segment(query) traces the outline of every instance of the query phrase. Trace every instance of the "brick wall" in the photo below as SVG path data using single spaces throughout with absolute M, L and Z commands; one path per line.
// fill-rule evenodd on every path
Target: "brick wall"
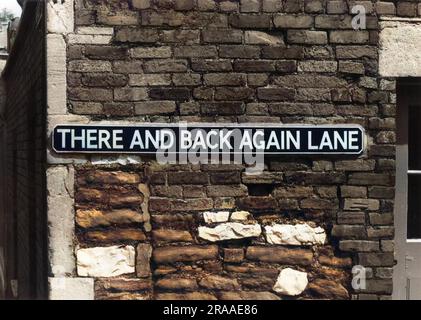
M 45 151 L 46 147 L 45 136 L 45 46 L 44 9 L 43 2 L 30 1 L 21 19 L 20 30 L 3 74 L 6 91 L 6 103 L 3 115 L 2 166 L 2 214 L 6 223 L 5 228 L 6 232 L 5 247 L 7 298 L 33 299 L 46 297 L 47 258 L 46 245 L 46 212 L 45 203 L 46 199 L 45 170 Z M 11 280 L 16 282 L 17 296 L 12 295 Z
M 297 298 L 360 299 L 388 299 L 392 291 L 394 170 L 395 166 L 395 80 L 381 79 L 378 74 L 378 20 L 381 15 L 416 16 L 419 8 L 416 2 L 390 1 L 294 1 L 254 0 L 232 1 L 197 0 L 124 0 L 75 0 L 75 32 L 67 36 L 68 112 L 93 120 L 127 120 L 139 122 L 174 122 L 181 121 L 302 123 L 309 124 L 360 124 L 367 130 L 368 150 L 361 158 L 308 157 L 296 158 L 283 156 L 267 159 L 265 172 L 257 176 L 246 176 L 243 165 L 182 165 L 160 166 L 151 159 L 136 157 L 121 164 L 113 159 L 84 158 L 85 165 L 76 165 L 75 196 L 78 277 L 95 277 L 95 298 L 100 299 L 139 298 L 164 299 L 259 299 Z M 355 4 L 363 4 L 367 10 L 367 30 L 352 30 L 350 8 Z M 367 267 L 367 290 L 354 290 L 351 285 L 351 269 L 355 264 Z M 282 279 L 291 279 L 291 272 L 301 290 L 295 293 L 282 285 Z

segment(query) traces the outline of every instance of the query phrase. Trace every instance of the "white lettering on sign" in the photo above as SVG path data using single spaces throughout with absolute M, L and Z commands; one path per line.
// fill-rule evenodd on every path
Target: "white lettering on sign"
M 237 153 L 260 152 L 275 154 L 283 153 L 290 154 L 334 153 L 339 154 L 361 154 L 364 149 L 364 130 L 358 126 L 349 126 L 345 127 L 327 126 L 269 126 L 265 127 L 261 125 L 256 127 L 240 126 L 216 127 L 208 125 L 198 125 L 194 127 L 177 127 L 173 125 L 157 125 L 151 124 L 147 126 L 137 126 L 133 127 L 127 126 L 57 126 L 53 134 L 53 147 L 56 152 L 102 152 L 153 153 L 166 150 L 177 153 L 188 152 L 192 150 L 225 153 Z

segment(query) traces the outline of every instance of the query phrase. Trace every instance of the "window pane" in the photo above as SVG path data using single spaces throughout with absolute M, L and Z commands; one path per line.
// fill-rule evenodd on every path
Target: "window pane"
M 409 162 L 409 170 L 421 170 L 421 110 L 421 106 L 409 106 L 408 134 Z
M 408 218 L 407 227 L 408 239 L 421 239 L 421 175 L 408 175 Z

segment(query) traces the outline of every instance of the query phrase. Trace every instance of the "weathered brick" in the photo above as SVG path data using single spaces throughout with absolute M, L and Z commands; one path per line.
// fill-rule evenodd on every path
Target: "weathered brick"
M 174 8 L 175 10 L 184 11 L 192 10 L 193 9 L 195 5 L 195 1 L 193 0 L 175 0 L 174 4 Z
M 379 243 L 378 241 L 374 241 L 354 240 L 341 240 L 339 246 L 340 250 L 348 252 L 376 252 L 380 250 Z
M 170 114 L 176 112 L 176 106 L 175 102 L 171 101 L 146 101 L 144 102 L 140 102 L 135 104 L 135 114 L 138 115 L 149 115 Z
M 252 210 L 258 211 L 271 210 L 271 211 L 279 205 L 276 200 L 276 199 L 270 196 L 261 196 L 263 197 L 255 196 L 249 196 L 247 197 L 238 199 L 237 204 L 238 207 L 243 210 L 249 210 L 254 211 Z
M 403 1 L 399 1 L 397 4 L 396 12 L 398 16 L 411 17 L 416 17 L 417 15 L 417 3 L 413 2 Z
M 339 212 L 337 218 L 338 224 L 351 225 L 357 224 L 358 225 L 364 225 L 366 221 L 365 213 L 363 212 Z
M 102 61 L 94 60 L 96 61 L 78 60 L 74 60 L 69 62 L 68 69 L 69 71 L 82 72 L 82 73 L 87 72 L 110 72 L 112 71 L 112 67 L 111 62 L 107 61 Z
M 136 12 L 126 10 L 122 11 L 111 12 L 107 10 L 98 10 L 97 13 L 97 20 L 99 24 L 108 25 L 118 26 L 131 25 L 136 25 L 138 22 L 138 13 Z
M 241 248 L 225 248 L 224 251 L 224 261 L 230 263 L 238 263 L 243 261 L 244 257 L 244 250 Z
M 176 86 L 196 86 L 201 84 L 201 75 L 199 74 L 193 74 L 191 73 L 187 74 L 183 74 L 179 73 L 181 74 L 174 74 L 173 77 L 173 84 Z
M 242 42 L 243 34 L 241 31 L 237 30 L 227 29 L 228 30 L 217 29 L 215 29 L 210 30 L 203 30 L 202 33 L 202 37 L 204 42 L 207 43 L 240 43 Z
M 271 16 L 269 15 L 262 14 L 258 15 L 248 14 L 233 14 L 235 15 L 230 15 L 229 20 L 230 25 L 235 28 L 246 29 L 246 28 L 255 29 L 269 29 L 271 26 Z
M 181 184 L 179 185 L 188 184 L 207 184 L 208 182 L 208 176 L 206 173 L 194 172 L 172 172 L 168 173 L 168 183 L 171 184 Z
M 217 56 L 217 50 L 215 46 L 200 46 L 195 45 L 191 46 L 183 46 L 174 48 L 174 56 L 177 58 L 191 57 L 196 58 L 200 57 L 203 58 L 216 58 Z
M 340 184 L 345 182 L 346 178 L 343 173 L 335 172 L 317 173 L 319 172 L 285 172 L 285 178 L 288 183 L 303 184 L 303 183 L 311 185 L 321 185 Z
M 366 267 L 377 266 L 393 266 L 394 264 L 394 257 L 392 253 L 360 253 L 359 255 L 358 253 L 359 263 L 362 265 Z
M 176 59 L 166 60 L 168 59 L 161 59 L 157 60 L 150 60 L 145 62 L 144 65 L 144 71 L 148 73 L 156 73 L 175 72 L 173 73 L 182 72 L 186 72 L 188 68 L 186 60 Z
M 369 42 L 369 32 L 367 31 L 356 31 L 352 30 L 354 31 L 331 31 L 329 37 L 329 39 L 331 43 L 340 44 L 365 44 Z
M 379 1 L 380 2 L 376 2 L 375 7 L 376 5 L 376 11 L 378 15 L 395 15 L 396 13 L 396 9 L 395 4 L 391 2 Z
M 126 85 L 128 81 L 125 75 L 118 74 L 104 73 L 100 73 L 96 74 L 92 73 L 84 73 L 81 78 L 83 86 L 90 87 L 122 87 Z
M 302 59 L 304 56 L 304 51 L 302 47 L 296 46 L 283 47 L 275 46 L 266 46 L 262 48 L 262 57 L 266 59 Z
M 171 83 L 171 75 L 169 74 L 131 74 L 129 77 L 129 84 L 132 86 L 161 86 L 170 85 Z
M 204 75 L 204 82 L 206 85 L 213 86 L 238 86 L 245 85 L 246 81 L 246 75 L 241 73 L 228 73 L 230 74 L 222 73 L 208 73 Z
M 313 257 L 311 250 L 301 249 L 291 249 L 275 247 L 265 247 L 251 246 L 247 248 L 246 254 L 246 258 L 250 260 L 257 261 L 273 263 L 305 265 L 309 265 L 312 263 Z
M 312 16 L 308 15 L 275 15 L 274 20 L 274 25 L 276 28 L 289 29 L 301 29 L 310 28 L 312 27 L 314 23 L 314 19 Z
M 302 61 L 298 63 L 298 70 L 304 72 L 336 72 L 338 67 L 338 63 L 335 61 L 324 61 L 309 60 L 305 61 Z
M 208 196 L 213 197 L 238 197 L 247 196 L 248 192 L 248 190 L 246 186 L 242 185 L 215 185 L 211 186 L 207 186 L 207 192 Z
M 233 65 L 235 71 L 252 72 L 266 72 L 275 71 L 275 64 L 273 61 L 269 60 L 236 60 Z
M 245 110 L 245 106 L 244 103 L 240 102 L 205 102 L 200 104 L 201 106 L 201 110 L 202 114 L 207 115 L 237 115 L 244 114 Z
M 258 0 L 241 0 L 240 3 L 240 11 L 243 12 L 259 12 L 260 6 L 260 1 Z
M 137 47 L 130 50 L 131 55 L 132 57 L 137 59 L 150 58 L 170 58 L 172 53 L 171 47 L 163 46 L 159 47 Z
M 113 99 L 113 94 L 112 90 L 108 89 L 96 88 L 82 88 L 76 87 L 74 88 L 68 88 L 68 95 L 69 99 L 73 100 L 90 101 L 105 101 L 103 102 L 112 101 Z
M 115 101 L 137 101 L 146 100 L 147 96 L 147 92 L 146 89 L 142 88 L 119 88 L 114 90 L 114 97 Z
M 153 88 L 149 90 L 149 97 L 153 100 L 168 100 L 185 101 L 189 100 L 190 96 L 190 90 L 187 88 Z
M 275 46 L 282 45 L 284 44 L 283 37 L 282 35 L 278 34 L 271 34 L 266 32 L 260 31 L 245 31 L 245 38 L 244 40 L 246 44 L 255 45 L 260 45 Z
M 115 61 L 113 62 L 113 66 L 112 68 L 114 73 L 131 74 L 138 74 L 143 72 L 142 65 L 143 67 L 143 65 L 142 61 L 139 61 L 134 60 L 130 61 Z
M 181 199 L 173 200 L 171 202 L 171 207 L 173 211 L 181 212 L 188 211 L 204 211 L 211 210 L 213 207 L 213 203 L 212 199 L 206 198 L 202 198 L 198 199 L 191 199 L 179 200 Z
M 334 225 L 332 229 L 332 236 L 337 237 L 343 239 L 366 239 L 367 237 L 367 232 L 365 227 L 364 226 L 356 225 Z
M 128 56 L 128 49 L 123 47 L 105 46 L 88 46 L 86 47 L 85 48 L 85 55 L 89 58 L 94 60 L 98 59 L 99 60 L 111 60 L 126 59 Z
M 103 109 L 104 113 L 108 116 L 133 116 L 133 105 L 132 103 L 124 102 L 111 102 L 109 103 L 105 103 Z
M 334 1 L 328 1 L 327 4 L 327 13 L 332 14 L 342 14 L 347 12 L 348 11 L 348 7 L 346 1 L 340 0 Z
M 367 189 L 366 187 L 350 186 L 341 186 L 340 189 L 341 193 L 341 197 L 346 198 L 363 198 L 367 197 Z
M 152 232 L 152 236 L 155 241 L 162 242 L 193 242 L 193 239 L 191 235 L 188 231 L 180 230 L 159 229 L 157 230 L 153 230 Z
M 154 29 L 138 28 L 130 28 L 124 27 L 117 30 L 115 37 L 115 41 L 126 43 L 155 43 L 159 38 L 158 30 Z
M 187 262 L 193 262 L 203 260 L 210 260 L 217 259 L 218 255 L 218 246 L 198 246 L 180 247 L 176 247 L 172 246 L 170 247 L 166 247 L 156 248 L 153 252 L 153 260 L 157 263 L 162 263 Z
M 193 70 L 198 72 L 202 71 L 203 72 L 217 72 L 232 71 L 232 65 L 230 60 L 226 59 L 218 60 L 196 59 L 192 59 L 191 64 L 192 71 Z M 220 46 L 220 54 L 222 49 Z
M 335 164 L 335 169 L 338 171 L 373 171 L 375 167 L 375 160 L 368 160 L 359 159 L 355 160 L 346 160 L 336 161 Z
M 219 48 L 219 56 L 223 58 L 241 58 L 245 59 L 254 58 L 258 58 L 260 54 L 260 49 L 258 46 L 242 45 L 221 45 Z
M 181 29 L 179 30 L 163 30 L 160 38 L 162 42 L 171 43 L 176 43 L 188 45 L 195 44 L 199 44 L 200 42 L 200 31 L 198 30 L 185 30 Z
M 366 173 L 352 173 L 349 177 L 348 183 L 352 185 L 372 185 L 385 186 L 389 186 L 393 184 L 393 180 L 391 176 L 388 174 Z
M 294 99 L 295 95 L 295 91 L 294 89 L 284 88 L 258 88 L 257 93 L 258 97 L 263 100 L 268 101 L 281 101 L 290 100 Z
M 327 44 L 327 33 L 323 31 L 298 30 L 288 30 L 287 34 L 287 38 L 289 43 L 298 44 Z
M 365 73 L 365 68 L 363 64 L 358 62 L 342 61 L 340 61 L 339 64 L 339 70 L 337 71 L 348 74 L 360 75 L 364 75 Z
M 344 210 L 350 211 L 354 211 L 365 210 L 374 211 L 379 210 L 380 207 L 379 200 L 375 199 L 345 199 L 344 206 Z

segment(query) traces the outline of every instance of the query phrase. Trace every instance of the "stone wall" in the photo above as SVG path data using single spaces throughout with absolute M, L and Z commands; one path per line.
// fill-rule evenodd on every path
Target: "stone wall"
M 361 124 L 367 131 L 368 151 L 360 158 L 309 157 L 295 158 L 283 156 L 267 159 L 265 172 L 256 176 L 245 175 L 243 165 L 181 165 L 159 166 L 153 159 L 136 157 L 58 156 L 50 152 L 49 161 L 54 177 L 63 177 L 63 194 L 51 195 L 52 199 L 65 199 L 67 220 L 73 217 L 75 224 L 65 230 L 66 237 L 56 249 L 74 250 L 74 256 L 67 253 L 65 273 L 71 283 L 83 284 L 89 298 L 104 299 L 138 298 L 157 299 L 297 299 L 388 299 L 392 291 L 394 170 L 395 166 L 395 81 L 378 76 L 378 21 L 380 16 L 415 16 L 418 11 L 417 2 L 261 0 L 226 1 L 202 0 L 75 0 L 74 11 L 66 4 L 51 4 L 53 17 L 65 13 L 67 17 L 55 25 L 67 47 L 67 110 L 63 101 L 56 102 L 61 111 L 51 107 L 50 129 L 54 123 L 122 123 L 195 121 L 218 122 L 255 122 L 321 124 Z M 355 4 L 365 5 L 367 12 L 367 30 L 352 30 L 350 8 Z M 351 285 L 351 268 L 356 265 L 366 266 L 367 286 L 366 290 L 354 290 Z M 53 205 L 48 215 L 53 217 L 60 209 Z M 67 205 L 74 202 L 74 210 Z
M 44 9 L 43 2 L 30 1 L 22 17 L 20 28 L 3 73 L 1 81 L 5 89 L 5 103 L 1 108 L 2 131 L 1 136 L 1 214 L 3 218 L 2 233 L 5 245 L 4 249 L 6 298 L 34 299 L 47 297 L 47 229 L 46 208 L 45 157 L 46 143 L 45 139 L 46 131 L 45 85 L 46 81 L 45 68 L 45 44 Z

